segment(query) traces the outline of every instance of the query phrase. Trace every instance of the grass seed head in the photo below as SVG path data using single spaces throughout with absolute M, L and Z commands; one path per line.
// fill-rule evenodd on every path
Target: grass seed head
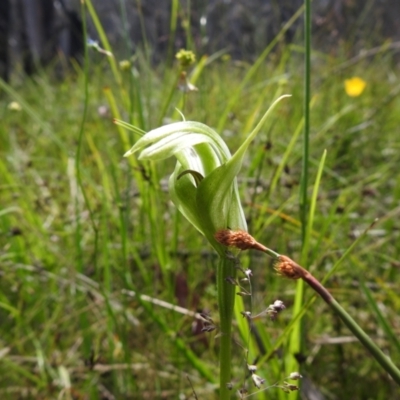
M 278 274 L 290 279 L 294 279 L 296 280 L 300 278 L 304 277 L 304 271 L 302 267 L 301 267 L 291 259 L 288 257 L 284 255 L 280 255 L 274 267 Z

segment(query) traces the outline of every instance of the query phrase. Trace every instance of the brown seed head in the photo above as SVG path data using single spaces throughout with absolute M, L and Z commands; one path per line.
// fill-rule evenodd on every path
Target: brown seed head
M 275 266 L 275 270 L 281 275 L 290 279 L 296 279 L 303 278 L 305 275 L 305 270 L 291 259 L 288 257 L 284 255 L 280 255 L 278 259 L 278 261 Z
M 264 247 L 260 244 L 248 233 L 246 231 L 240 230 L 233 231 L 228 229 L 223 229 L 218 231 L 217 231 L 214 237 L 220 243 L 228 247 L 233 247 L 237 248 L 241 250 L 254 249 L 264 251 Z

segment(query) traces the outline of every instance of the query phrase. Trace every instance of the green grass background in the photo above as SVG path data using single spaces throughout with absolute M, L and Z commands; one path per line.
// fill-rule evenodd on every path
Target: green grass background
M 185 95 L 176 90 L 177 66 L 150 67 L 145 56 L 138 55 L 131 70 L 122 70 L 103 55 L 90 52 L 85 68 L 78 67 L 62 81 L 53 80 L 46 69 L 29 79 L 16 74 L 11 84 L 0 84 L 0 322 L 0 397 L 5 399 L 32 398 L 37 399 L 190 398 L 193 387 L 199 399 L 213 399 L 217 382 L 218 331 L 200 334 L 191 312 L 208 311 L 218 326 L 215 280 L 216 257 L 202 237 L 177 212 L 167 194 L 167 180 L 174 167 L 173 159 L 156 164 L 121 158 L 139 136 L 113 124 L 113 118 L 123 119 L 146 131 L 165 123 L 181 119 L 174 107 L 181 109 L 187 120 L 197 120 L 216 128 L 234 152 L 273 100 L 285 92 L 293 95 L 281 103 L 251 147 L 238 182 L 251 234 L 267 246 L 298 261 L 301 254 L 301 232 L 299 202 L 302 144 L 301 140 L 303 84 L 302 55 L 297 47 L 287 45 L 269 56 L 259 67 L 221 57 L 202 58 L 194 71 L 198 92 Z M 391 52 L 383 52 L 349 65 L 344 58 L 315 52 L 312 56 L 312 89 L 309 188 L 310 196 L 323 150 L 328 150 L 317 202 L 306 267 L 321 280 L 355 241 L 359 240 L 326 284 L 329 289 L 396 364 L 400 364 L 400 301 L 399 288 L 400 140 L 400 75 Z M 299 368 L 304 376 L 303 390 L 319 390 L 328 399 L 386 399 L 400 396 L 398 388 L 319 298 L 306 309 L 302 321 L 304 334 Z M 233 381 L 237 388 L 247 379 L 249 392 L 255 391 L 246 374 L 244 346 L 249 348 L 249 362 L 258 364 L 258 374 L 266 379 L 266 387 L 284 379 L 295 284 L 276 275 L 268 258 L 250 253 L 241 256 L 242 266 L 252 268 L 252 314 L 262 311 L 277 298 L 285 302 L 287 309 L 273 322 L 264 317 L 255 322 L 257 335 L 250 336 L 239 310 L 249 308 L 249 300 L 238 298 L 233 350 Z M 368 83 L 363 94 L 353 99 L 345 95 L 344 80 L 358 75 Z M 282 399 L 288 396 L 276 386 L 252 397 L 262 399 Z M 10 110 L 12 100 L 20 103 L 21 111 Z M 313 294 L 306 288 L 304 304 Z

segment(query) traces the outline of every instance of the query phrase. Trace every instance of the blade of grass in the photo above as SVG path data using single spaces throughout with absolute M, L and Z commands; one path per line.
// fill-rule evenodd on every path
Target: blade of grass
M 327 152 L 326 149 L 323 153 L 318 169 L 314 185 L 310 206 L 306 229 L 304 233 L 302 253 L 302 258 L 306 266 L 308 263 L 308 256 L 312 232 L 316 206 L 319 187 L 320 187 L 321 178 L 324 167 Z M 290 356 L 293 356 L 301 351 L 301 338 L 302 334 L 301 329 L 301 319 L 299 323 L 295 325 L 290 340 Z M 304 285 L 297 282 L 296 287 L 296 295 L 293 310 L 294 315 L 298 314 L 303 307 Z M 286 372 L 290 374 L 290 373 L 299 369 L 295 367 L 297 363 L 293 358 L 289 358 L 289 364 Z
M 176 35 L 177 28 L 178 14 L 179 5 L 179 0 L 172 0 L 171 3 L 170 25 L 170 31 L 168 43 L 168 49 L 167 62 L 169 66 L 173 63 L 174 51 L 174 46 Z
M 84 131 L 87 115 L 89 100 L 88 77 L 89 75 L 89 63 L 87 41 L 85 39 L 84 53 L 84 104 L 83 111 L 78 134 L 78 143 L 75 158 L 75 163 L 76 179 L 85 202 L 85 204 L 89 212 L 90 219 L 95 237 L 95 244 L 98 245 L 98 233 L 97 226 L 95 222 L 92 210 L 82 177 L 81 166 L 81 159 Z M 78 257 L 79 272 L 83 272 L 83 257 L 81 223 L 79 201 L 78 196 L 76 196 L 74 208 L 76 212 L 75 219 L 76 217 L 76 240 L 75 240 Z M 86 36 L 87 32 L 85 7 L 81 3 L 81 11 L 83 19 L 83 25 L 84 39 L 88 38 Z M 97 248 L 95 248 L 95 253 L 94 264 L 96 267 L 97 256 L 96 258 Z
M 394 330 L 389 323 L 387 319 L 383 314 L 376 300 L 375 300 L 371 291 L 366 284 L 362 278 L 359 282 L 361 289 L 365 296 L 370 307 L 373 311 L 377 318 L 381 327 L 385 333 L 388 338 L 397 349 L 397 354 L 400 354 L 400 341 L 397 335 Z M 399 358 L 396 359 L 399 360 Z
M 234 92 L 230 94 L 230 99 L 225 109 L 219 119 L 216 130 L 218 132 L 222 132 L 229 114 L 234 106 L 238 101 L 242 92 L 246 85 L 264 63 L 265 59 L 284 36 L 285 34 L 296 21 L 303 14 L 304 4 L 296 12 L 284 25 L 281 30 L 278 34 L 270 43 L 265 49 L 256 61 L 250 68 L 243 79 L 240 83 L 237 88 Z
M 300 216 L 302 232 L 302 246 L 301 263 L 307 266 L 309 234 L 307 232 L 309 225 L 307 224 L 308 206 L 308 194 L 309 146 L 311 89 L 310 83 L 311 79 L 311 0 L 304 0 L 304 41 L 305 45 L 304 66 L 304 101 L 303 105 L 304 119 L 302 166 L 300 188 Z M 298 370 L 298 361 L 293 357 L 301 352 L 303 337 L 301 319 L 295 325 L 289 339 L 289 353 L 287 361 L 286 370 L 287 374 Z M 304 284 L 303 280 L 298 280 L 296 284 L 296 292 L 293 309 L 293 315 L 297 315 L 303 307 L 304 288 Z M 292 394 L 290 398 L 297 398 L 298 394 Z M 311 214 L 309 218 L 314 218 Z
M 112 54 L 112 49 L 106 34 L 93 5 L 91 0 L 83 0 L 82 5 L 87 7 L 90 17 L 91 17 L 101 41 L 102 47 L 108 52 Z M 109 63 L 115 80 L 119 87 L 122 93 L 124 93 L 122 78 L 116 61 L 113 55 L 106 57 Z

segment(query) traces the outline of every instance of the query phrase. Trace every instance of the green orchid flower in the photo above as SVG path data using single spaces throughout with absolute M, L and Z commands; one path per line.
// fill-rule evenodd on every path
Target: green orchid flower
M 237 176 L 241 168 L 245 153 L 250 143 L 259 131 L 273 108 L 281 99 L 288 96 L 281 96 L 271 106 L 259 123 L 246 139 L 234 155 L 232 156 L 226 144 L 216 132 L 206 125 L 198 122 L 188 121 L 178 122 L 155 129 L 145 134 L 124 156 L 129 156 L 140 151 L 139 160 L 151 160 L 156 161 L 175 156 L 177 160 L 177 164 L 169 180 L 169 189 L 172 200 L 181 213 L 185 216 L 194 227 L 204 235 L 219 254 L 223 256 L 225 249 L 213 238 L 216 232 L 225 228 L 247 230 L 246 220 L 240 201 L 237 182 Z
M 277 99 L 263 116 L 257 125 L 244 141 L 233 156 L 225 143 L 217 133 L 209 127 L 199 122 L 185 121 L 175 123 L 152 130 L 141 137 L 125 155 L 126 157 L 140 151 L 139 159 L 156 161 L 175 156 L 178 162 L 169 180 L 169 189 L 172 200 L 181 213 L 205 236 L 219 255 L 216 278 L 218 296 L 220 340 L 219 358 L 220 362 L 220 374 L 219 399 L 224 400 L 230 399 L 231 359 L 231 336 L 233 312 L 235 300 L 235 286 L 227 282 L 227 278 L 235 279 L 237 269 L 234 260 L 226 255 L 226 247 L 215 239 L 215 234 L 227 229 L 247 231 L 246 221 L 239 197 L 237 180 L 247 148 L 262 127 L 270 113 L 276 105 L 285 95 Z M 121 121 L 116 122 L 121 125 L 137 131 L 137 129 Z

